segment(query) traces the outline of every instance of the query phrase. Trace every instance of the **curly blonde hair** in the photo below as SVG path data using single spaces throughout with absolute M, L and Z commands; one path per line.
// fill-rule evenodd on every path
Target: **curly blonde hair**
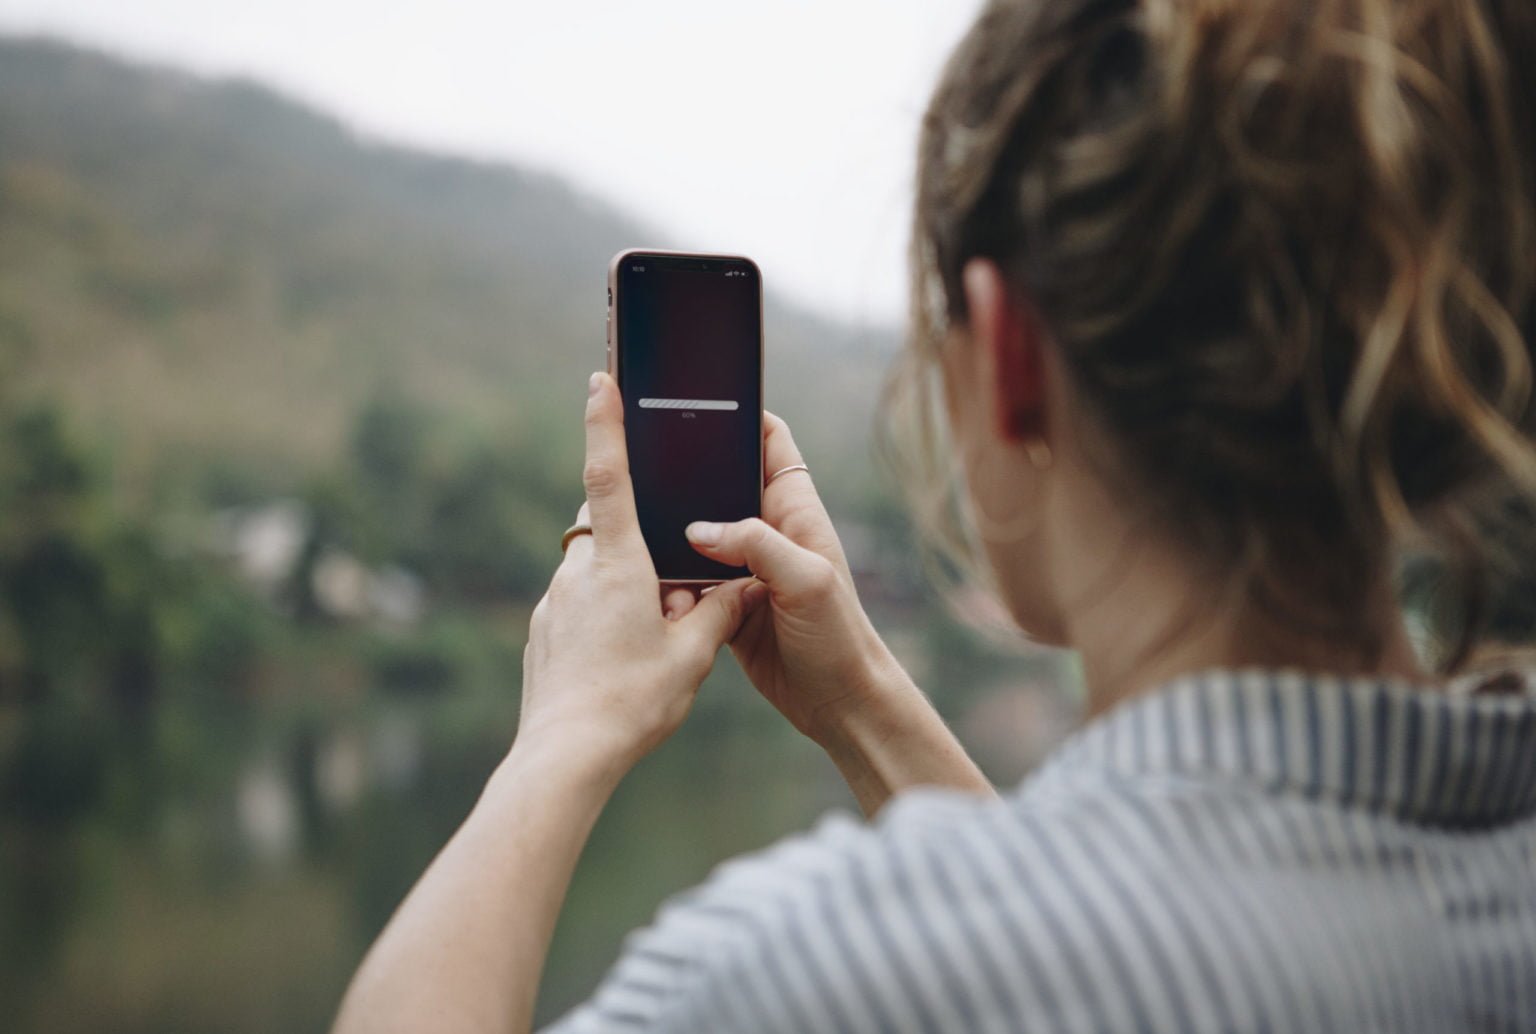
M 1246 597 L 1299 626 L 1379 650 L 1364 622 L 1363 596 L 1411 548 L 1445 558 L 1459 574 L 1465 621 L 1442 666 L 1459 667 L 1474 642 L 1481 587 L 1507 560 L 1490 547 L 1489 524 L 1536 495 L 1536 453 L 1531 442 L 1533 309 L 1536 275 L 1536 3 L 1511 0 L 992 0 L 948 62 L 921 127 L 913 240 L 912 340 L 887 385 L 883 442 L 910 484 L 956 488 L 936 399 L 937 347 L 967 316 L 960 271 L 972 257 L 990 257 L 1035 307 L 1103 435 L 1121 493 L 1156 515 Z M 953 491 L 915 495 L 917 521 L 962 570 L 977 571 L 975 540 Z

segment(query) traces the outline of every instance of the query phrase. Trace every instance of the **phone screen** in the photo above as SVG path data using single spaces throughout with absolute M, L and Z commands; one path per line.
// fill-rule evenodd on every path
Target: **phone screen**
M 731 522 L 759 515 L 761 492 L 762 319 L 760 275 L 755 265 L 747 260 L 706 256 L 666 256 L 631 253 L 618 260 L 615 322 L 616 372 L 624 402 L 627 445 L 640 527 L 661 580 L 713 580 L 745 576 L 746 568 L 731 567 L 698 554 L 687 541 L 683 529 L 693 520 Z

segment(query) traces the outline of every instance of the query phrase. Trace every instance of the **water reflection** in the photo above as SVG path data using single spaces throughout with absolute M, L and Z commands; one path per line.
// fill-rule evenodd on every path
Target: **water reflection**
M 246 764 L 239 776 L 235 793 L 235 813 L 245 853 L 253 859 L 270 864 L 290 861 L 299 847 L 301 830 L 297 795 L 284 770 L 272 756 L 263 756 Z

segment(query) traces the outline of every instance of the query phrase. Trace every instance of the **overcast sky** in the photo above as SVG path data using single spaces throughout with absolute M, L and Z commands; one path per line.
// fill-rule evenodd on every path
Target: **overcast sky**
M 870 322 L 897 322 L 904 312 L 904 262 L 913 144 L 922 107 L 944 57 L 980 6 L 978 0 L 632 0 L 478 2 L 469 0 L 0 0 L 0 31 L 45 32 L 206 73 L 250 75 L 340 116 L 367 133 L 438 150 L 517 161 L 555 171 L 657 226 L 677 247 L 742 251 L 760 260 L 767 284 L 839 316 Z

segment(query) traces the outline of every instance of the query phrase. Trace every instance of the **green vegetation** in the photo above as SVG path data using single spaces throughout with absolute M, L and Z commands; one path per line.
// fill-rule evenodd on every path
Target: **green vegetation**
M 211 83 L 39 40 L 0 40 L 0 973 L 0 1012 L 9 1031 L 307 1031 L 323 1027 L 365 945 L 470 804 L 513 733 L 526 617 L 558 560 L 557 538 L 579 505 L 580 411 L 586 374 L 601 361 L 602 277 L 609 254 L 658 237 L 544 175 L 390 148 L 248 83 Z M 632 775 L 602 820 L 576 879 L 547 973 L 544 1018 L 582 998 L 612 958 L 621 935 L 727 855 L 761 845 L 848 799 L 829 765 L 770 711 L 725 659 L 682 733 Z M 784 307 L 770 293 L 768 403 L 790 421 L 868 578 L 866 601 L 919 667 L 932 656 L 930 690 L 958 707 L 978 673 L 996 677 L 997 660 L 925 603 L 900 510 L 869 470 L 869 405 L 891 335 L 853 332 Z

